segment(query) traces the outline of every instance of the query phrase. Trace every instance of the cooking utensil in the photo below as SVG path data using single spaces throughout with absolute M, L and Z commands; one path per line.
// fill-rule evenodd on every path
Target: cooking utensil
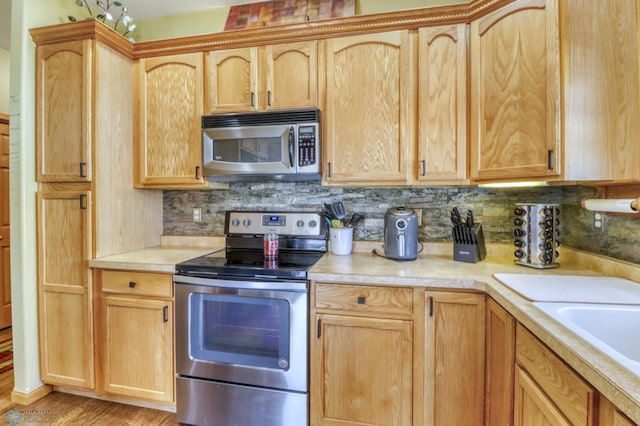
M 364 218 L 363 216 L 357 213 L 354 213 L 351 217 L 351 218 L 347 224 L 347 227 L 354 227 L 360 223 Z
M 343 220 L 345 217 L 345 211 L 344 204 L 341 202 L 336 202 L 331 205 L 336 219 Z

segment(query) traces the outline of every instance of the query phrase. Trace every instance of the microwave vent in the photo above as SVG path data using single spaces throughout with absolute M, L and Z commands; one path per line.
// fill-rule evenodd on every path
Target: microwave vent
M 299 123 L 308 123 L 319 122 L 320 114 L 320 110 L 316 109 L 308 109 L 304 110 L 275 111 L 263 112 L 241 113 L 208 115 L 202 117 L 202 128 L 206 129 L 226 127 L 237 127 L 259 125 L 288 124 Z

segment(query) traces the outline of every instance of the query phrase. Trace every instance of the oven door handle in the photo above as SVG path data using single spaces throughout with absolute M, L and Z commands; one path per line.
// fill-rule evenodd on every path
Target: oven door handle
M 205 278 L 180 275 L 176 274 L 174 277 L 174 283 L 177 285 L 183 284 L 192 285 L 198 285 L 212 287 L 217 287 L 233 289 L 239 289 L 262 290 L 277 291 L 308 292 L 308 285 L 307 281 L 289 281 L 271 280 L 267 281 L 247 280 L 232 280 Z

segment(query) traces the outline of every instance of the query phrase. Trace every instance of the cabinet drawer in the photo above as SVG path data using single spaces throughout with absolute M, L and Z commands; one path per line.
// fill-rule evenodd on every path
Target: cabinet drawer
M 589 425 L 593 424 L 593 420 L 595 391 L 578 375 L 572 370 L 556 355 L 519 323 L 516 330 L 516 358 L 517 364 L 523 367 L 531 377 L 554 403 L 562 413 L 572 424 Z
M 404 288 L 365 286 L 341 284 L 331 284 L 317 283 L 315 287 L 315 307 L 319 310 L 330 310 L 349 311 L 353 313 L 366 313 L 385 314 L 395 316 L 411 317 L 413 312 L 412 289 Z
M 149 273 L 130 271 L 122 271 L 102 270 L 101 275 L 102 291 L 106 292 L 161 297 L 172 297 L 173 293 L 173 288 L 172 275 L 168 274 Z

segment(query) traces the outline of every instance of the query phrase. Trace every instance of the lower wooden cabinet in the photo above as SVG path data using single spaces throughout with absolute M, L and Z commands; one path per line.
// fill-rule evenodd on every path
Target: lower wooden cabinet
M 515 361 L 515 333 L 516 321 L 507 311 L 491 298 L 487 296 L 486 305 L 485 352 L 486 356 L 485 365 L 485 425 L 505 426 L 513 424 L 514 375 Z
M 96 281 L 100 286 L 99 308 L 96 309 L 99 316 L 98 346 L 100 351 L 101 390 L 108 394 L 123 396 L 167 403 L 174 403 L 173 329 L 172 276 L 169 274 L 100 270 Z
M 483 294 L 435 291 L 426 291 L 425 296 L 425 307 L 424 402 L 424 421 L 416 424 L 433 425 L 479 425 L 483 424 L 484 378 L 485 299 Z
M 596 391 L 523 326 L 519 324 L 516 327 L 516 368 L 514 410 L 514 425 L 542 424 L 575 425 L 588 425 L 597 424 L 597 419 L 593 418 L 597 412 L 597 395 Z
M 396 287 L 392 288 L 382 287 L 318 283 L 313 286 L 312 308 L 315 313 L 312 317 L 311 350 L 311 390 L 310 425 L 395 425 L 402 426 L 412 424 L 413 364 L 412 348 L 413 342 L 412 299 L 413 289 Z
M 93 337 L 91 297 L 91 275 L 87 263 L 91 254 L 92 238 L 91 192 L 87 187 L 68 184 L 57 184 L 53 187 L 44 188 L 37 193 L 38 306 L 41 377 L 44 383 L 60 386 L 69 386 L 85 389 L 94 389 Z

